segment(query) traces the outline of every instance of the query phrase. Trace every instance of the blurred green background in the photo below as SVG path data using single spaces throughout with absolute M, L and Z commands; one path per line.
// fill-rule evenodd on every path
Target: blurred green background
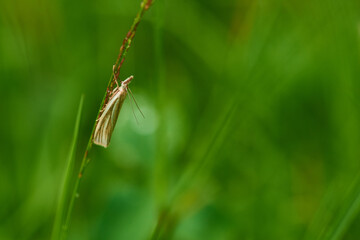
M 134 119 L 129 100 L 126 100 L 108 149 L 94 146 L 90 153 L 91 163 L 86 170 L 75 205 L 68 239 L 76 240 L 117 239 L 233 240 L 326 239 L 360 239 L 360 160 L 360 2 L 355 0 L 340 1 L 328 0 L 309 1 L 253 0 L 156 0 L 141 22 L 120 75 L 122 79 L 132 74 L 135 78 L 130 86 L 144 114 L 144 120 L 135 108 L 139 124 Z M 1 0 L 0 5 L 0 162 L 0 239 L 50 239 L 60 189 L 70 149 L 80 96 L 85 95 L 73 176 L 76 176 L 94 121 L 121 44 L 139 8 L 140 0 L 99 0 L 81 1 L 59 0 Z

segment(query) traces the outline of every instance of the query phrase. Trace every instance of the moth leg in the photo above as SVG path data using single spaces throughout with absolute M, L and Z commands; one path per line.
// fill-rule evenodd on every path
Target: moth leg
M 118 80 L 117 82 L 117 77 L 115 73 L 115 65 L 113 65 L 113 70 L 114 80 L 117 86 L 118 87 L 119 87 Z

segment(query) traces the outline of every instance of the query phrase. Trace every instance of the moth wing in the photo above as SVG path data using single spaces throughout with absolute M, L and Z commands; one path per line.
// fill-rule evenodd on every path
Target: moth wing
M 104 110 L 100 116 L 97 123 L 94 134 L 93 141 L 96 144 L 102 146 L 106 148 L 109 144 L 114 129 L 122 106 L 126 96 L 126 92 L 121 89 L 113 95 L 110 99 L 108 103 L 105 105 Z

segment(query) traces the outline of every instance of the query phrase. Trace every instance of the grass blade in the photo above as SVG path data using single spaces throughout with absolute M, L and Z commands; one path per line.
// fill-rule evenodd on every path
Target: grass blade
M 54 240 L 60 239 L 64 218 L 64 212 L 65 206 L 67 202 L 71 180 L 71 178 L 75 161 L 75 157 L 76 145 L 78 137 L 81 115 L 83 104 L 84 96 L 82 95 L 81 97 L 76 119 L 72 142 L 66 167 L 62 185 L 60 191 L 57 209 L 56 212 L 54 225 L 51 239 Z
M 359 187 L 360 181 L 359 176 L 358 176 L 353 187 L 351 187 L 351 189 L 349 199 L 353 198 L 352 199 L 347 205 L 342 215 L 335 226 L 332 230 L 331 233 L 327 239 L 333 240 L 337 240 L 342 239 L 342 238 L 346 232 L 346 231 L 350 226 L 355 218 L 358 214 L 360 210 L 360 191 Z

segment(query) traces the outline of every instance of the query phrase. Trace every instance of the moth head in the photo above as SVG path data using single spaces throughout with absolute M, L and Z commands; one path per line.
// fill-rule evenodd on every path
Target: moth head
M 128 87 L 128 83 L 129 85 L 133 78 L 132 74 L 131 76 L 126 79 L 123 81 L 121 83 L 122 86 L 125 87 L 126 90 Z

